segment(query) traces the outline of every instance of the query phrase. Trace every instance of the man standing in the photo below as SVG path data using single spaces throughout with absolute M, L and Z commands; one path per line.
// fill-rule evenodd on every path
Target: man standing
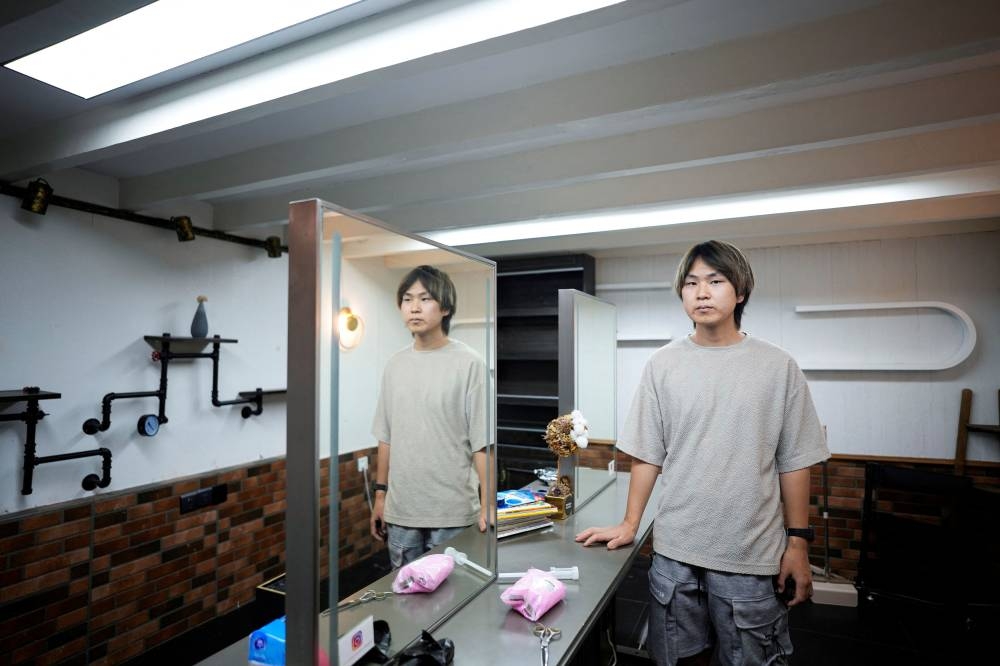
M 456 289 L 447 273 L 426 264 L 409 272 L 398 285 L 397 302 L 403 321 L 413 336 L 413 344 L 391 356 L 385 368 L 372 430 L 379 443 L 374 505 L 370 525 L 372 536 L 381 541 L 387 539 L 392 567 L 399 568 L 478 521 L 480 531 L 486 530 L 486 486 L 485 364 L 470 347 L 447 336 L 456 307 Z
M 605 542 L 610 550 L 632 542 L 656 480 L 662 471 L 662 498 L 653 525 L 654 557 L 649 573 L 651 597 L 649 647 L 658 665 L 674 665 L 679 658 L 699 656 L 693 663 L 706 663 L 714 646 L 721 664 L 784 664 L 792 649 L 788 634 L 787 607 L 806 601 L 813 591 L 807 544 L 813 537 L 808 525 L 809 467 L 830 457 L 803 373 L 786 351 L 740 331 L 741 316 L 755 284 L 752 269 L 742 251 L 726 242 L 709 241 L 690 248 L 678 268 L 674 287 L 694 325 L 694 334 L 660 348 L 647 363 L 617 446 L 633 457 L 625 520 L 618 526 L 586 529 L 575 538 L 586 546 Z M 776 594 L 788 595 L 787 606 Z

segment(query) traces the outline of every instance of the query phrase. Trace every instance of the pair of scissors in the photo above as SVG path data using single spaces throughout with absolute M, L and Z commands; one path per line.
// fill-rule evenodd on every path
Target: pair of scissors
M 558 639 L 561 634 L 561 630 L 557 628 L 545 626 L 545 624 L 537 623 L 532 630 L 534 635 L 539 637 L 541 645 L 541 662 L 542 666 L 548 666 L 549 650 L 549 645 L 552 640 Z
M 358 597 L 354 599 L 345 600 L 339 603 L 337 607 L 339 611 L 372 601 L 380 601 L 392 595 L 392 591 L 378 592 L 370 588 Z

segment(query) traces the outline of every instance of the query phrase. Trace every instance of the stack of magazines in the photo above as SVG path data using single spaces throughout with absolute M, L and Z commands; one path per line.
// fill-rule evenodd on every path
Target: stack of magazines
M 552 526 L 553 522 L 548 518 L 559 511 L 557 509 L 529 491 L 518 490 L 516 491 L 502 491 L 497 493 L 497 535 L 498 539 Z

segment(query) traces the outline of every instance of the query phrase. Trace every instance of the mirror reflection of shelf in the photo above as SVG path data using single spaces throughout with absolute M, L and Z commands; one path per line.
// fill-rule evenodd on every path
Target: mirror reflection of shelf
M 497 425 L 498 430 L 544 434 L 547 429 L 538 427 L 532 424 L 523 424 L 510 423 L 502 425 Z
M 673 338 L 668 334 L 662 334 L 658 335 L 618 335 L 617 342 L 620 346 L 621 344 L 638 346 L 651 345 L 663 345 L 669 343 Z
M 526 405 L 530 406 L 537 405 L 558 405 L 558 395 L 541 395 L 519 394 L 505 394 L 501 393 L 497 396 L 499 404 L 518 405 Z
M 599 292 L 618 291 L 652 291 L 665 290 L 669 291 L 672 287 L 672 282 L 658 282 L 652 281 L 650 282 L 612 283 L 599 283 L 595 285 L 595 290 Z
M 544 307 L 524 308 L 505 308 L 498 311 L 498 317 L 509 318 L 528 318 L 551 317 L 557 316 L 559 309 L 555 306 L 542 306 Z

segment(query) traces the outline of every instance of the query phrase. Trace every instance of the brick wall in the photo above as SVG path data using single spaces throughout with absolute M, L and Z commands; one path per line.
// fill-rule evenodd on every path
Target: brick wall
M 832 572 L 851 580 L 856 576 L 861 544 L 861 510 L 864 496 L 866 460 L 852 459 L 836 456 L 828 462 L 830 567 Z M 821 465 L 811 469 L 810 496 L 810 525 L 816 529 L 816 539 L 810 548 L 810 557 L 813 564 L 822 567 L 824 558 L 824 522 L 822 518 L 823 490 Z M 979 487 L 1000 487 L 1000 465 L 969 463 L 965 471 Z M 943 461 L 926 462 L 883 460 L 875 461 L 951 475 L 954 469 Z M 879 509 L 887 512 L 910 513 L 912 509 L 909 494 L 896 492 L 891 501 L 880 498 Z
M 608 463 L 615 457 L 615 450 L 614 446 L 591 443 L 586 449 L 578 449 L 577 453 L 578 465 L 585 468 L 596 469 L 607 469 Z M 618 455 L 620 463 L 622 458 L 627 459 L 630 457 L 623 455 Z
M 830 551 L 830 567 L 832 572 L 850 580 L 856 576 L 861 543 L 861 511 L 864 495 L 866 459 L 856 459 L 835 455 L 828 464 Z M 818 465 L 811 468 L 810 493 L 810 525 L 816 529 L 816 539 L 810 548 L 810 559 L 814 565 L 822 567 L 824 563 L 824 549 L 825 529 L 822 514 L 823 495 L 822 468 Z M 966 473 L 977 487 L 1000 488 L 1000 464 L 967 463 Z M 579 465 L 590 468 L 605 467 L 611 455 L 611 446 L 592 446 L 580 452 Z M 872 459 L 876 461 L 951 475 L 953 467 L 945 461 L 929 461 L 882 459 Z M 880 510 L 913 513 L 912 497 L 898 492 L 891 495 L 885 495 L 880 502 Z M 629 471 L 631 458 L 627 455 L 618 453 L 618 471 Z
M 276 459 L 156 486 L 111 493 L 0 518 L 0 664 L 54 663 L 118 664 L 254 599 L 256 585 L 284 572 L 285 500 L 285 459 Z M 363 478 L 357 470 L 356 458 L 366 454 L 373 462 L 376 449 L 341 455 L 340 567 L 347 567 L 374 552 L 371 538 L 366 538 L 368 510 L 364 505 Z M 178 496 L 184 493 L 225 483 L 230 494 L 224 503 L 180 515 Z M 329 460 L 323 463 L 321 477 L 328 479 Z M 328 568 L 325 547 L 322 558 L 324 574 Z M 327 506 L 328 491 L 324 490 L 323 507 Z

